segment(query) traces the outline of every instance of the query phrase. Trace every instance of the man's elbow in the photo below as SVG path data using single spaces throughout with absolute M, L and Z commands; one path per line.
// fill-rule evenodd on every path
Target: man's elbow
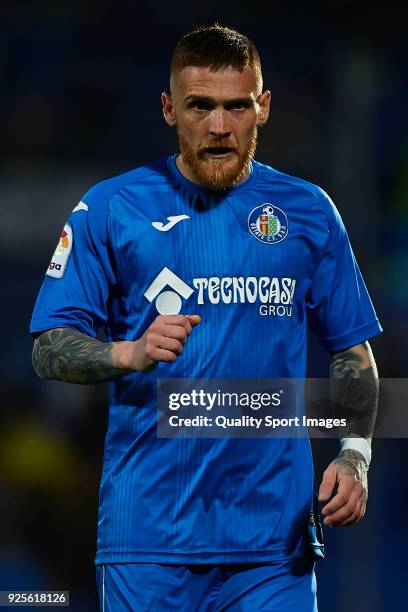
M 43 366 L 44 360 L 44 356 L 42 353 L 41 341 L 40 339 L 42 334 L 34 337 L 34 342 L 32 354 L 32 365 L 35 372 L 39 378 L 47 379 L 46 372 Z
M 50 361 L 53 351 L 53 336 L 52 332 L 64 330 L 61 328 L 56 328 L 51 330 L 47 330 L 39 333 L 34 337 L 34 342 L 32 354 L 32 365 L 35 372 L 40 379 L 54 379 L 50 370 Z

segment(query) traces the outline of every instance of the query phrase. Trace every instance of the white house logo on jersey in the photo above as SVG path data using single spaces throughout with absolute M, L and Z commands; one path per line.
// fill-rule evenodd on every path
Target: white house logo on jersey
M 265 203 L 258 206 L 252 210 L 248 218 L 248 226 L 251 233 L 261 242 L 269 244 L 275 244 L 280 242 L 285 239 L 288 233 L 288 222 L 287 217 L 283 210 L 279 208 L 275 205 L 270 203 Z
M 194 290 L 169 269 L 165 266 L 162 271 L 155 278 L 144 294 L 147 299 L 151 302 L 155 299 L 155 305 L 158 312 L 163 315 L 167 315 L 178 314 L 182 308 L 182 302 L 181 297 L 188 299 Z M 162 291 L 167 286 L 171 287 L 172 290 Z
M 53 255 L 51 261 L 47 270 L 46 275 L 55 278 L 61 278 L 64 274 L 70 253 L 71 253 L 73 241 L 73 234 L 71 226 L 69 224 L 65 224 L 63 229 L 60 235 L 60 239 Z
M 277 317 L 292 316 L 294 295 L 296 286 L 296 279 L 288 277 L 251 276 L 227 277 L 198 277 L 191 280 L 196 291 L 196 305 L 213 304 L 241 304 L 245 303 L 254 304 L 260 315 L 279 316 Z M 164 267 L 162 271 L 157 275 L 144 294 L 150 303 L 155 299 L 155 305 L 158 312 L 163 315 L 179 314 L 183 307 L 182 298 L 187 299 L 195 292 L 192 288 L 168 268 Z M 168 285 L 171 289 L 164 290 Z

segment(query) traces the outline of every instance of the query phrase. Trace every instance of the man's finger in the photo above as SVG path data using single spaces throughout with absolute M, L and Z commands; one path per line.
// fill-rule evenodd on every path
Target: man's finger
M 192 327 L 194 327 L 200 323 L 201 322 L 201 318 L 199 315 L 193 314 L 195 315 L 186 315 Z
M 182 314 L 177 314 L 179 315 L 159 315 L 156 319 L 156 321 L 166 325 L 177 325 L 184 326 L 185 322 L 186 316 Z
M 330 464 L 323 474 L 323 478 L 319 490 L 319 494 L 318 498 L 320 502 L 324 502 L 330 499 L 331 496 L 336 483 L 337 475 L 337 471 L 334 465 Z
M 356 505 L 356 508 L 353 514 L 350 518 L 343 522 L 342 526 L 351 526 L 361 521 L 365 514 L 366 509 L 367 495 L 365 490 L 360 497 Z
M 185 342 L 185 341 L 192 331 L 192 330 L 197 324 L 201 322 L 201 317 L 198 315 L 176 315 L 166 317 L 165 326 L 163 334 L 168 337 L 173 337 Z
M 327 514 L 324 521 L 325 524 L 331 526 L 343 526 L 347 521 L 354 520 L 354 517 L 358 514 L 361 504 L 363 493 L 363 488 L 356 483 L 356 484 L 352 490 L 346 503 L 340 507 L 337 511 Z
M 350 527 L 357 523 L 361 520 L 362 516 L 362 503 L 363 502 L 359 503 L 357 507 L 351 516 L 347 519 L 343 521 L 342 522 L 339 526 L 344 527 Z
M 183 346 L 181 341 L 175 338 L 167 337 L 163 337 L 158 340 L 158 345 L 157 343 L 158 348 L 164 349 L 172 352 L 177 355 L 180 355 L 183 349 Z
M 201 317 L 198 315 L 183 315 L 184 321 L 183 320 L 183 325 L 187 332 L 187 336 L 191 334 L 193 328 L 201 322 Z
M 163 332 L 163 336 L 169 338 L 173 338 L 178 340 L 184 344 L 186 342 L 189 332 L 186 326 L 176 325 L 166 325 Z M 190 328 L 191 330 L 191 325 Z
M 157 347 L 152 351 L 152 355 L 151 358 L 155 361 L 173 362 L 177 359 L 177 355 L 174 352 L 163 349 Z
M 344 476 L 339 479 L 339 483 L 337 492 L 331 501 L 322 508 L 322 514 L 326 516 L 335 512 L 349 501 L 353 488 L 356 482 L 352 477 Z
M 350 527 L 357 523 L 362 519 L 364 515 L 363 506 L 363 500 L 360 501 L 354 511 L 349 518 L 340 521 L 336 521 L 336 524 L 331 525 L 334 527 Z

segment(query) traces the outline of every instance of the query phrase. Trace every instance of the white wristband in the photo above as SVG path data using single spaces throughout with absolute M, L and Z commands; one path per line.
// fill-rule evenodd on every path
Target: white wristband
M 344 438 L 340 439 L 341 451 L 348 450 L 346 449 L 354 450 L 360 452 L 363 456 L 368 466 L 370 465 L 372 452 L 371 451 L 371 447 L 365 438 L 358 437 L 354 438 L 352 437 L 350 438 Z

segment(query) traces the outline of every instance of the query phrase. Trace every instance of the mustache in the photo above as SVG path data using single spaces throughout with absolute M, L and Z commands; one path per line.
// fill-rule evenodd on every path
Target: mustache
M 236 146 L 230 143 L 220 140 L 215 141 L 207 142 L 200 144 L 197 150 L 198 155 L 209 152 L 213 152 L 222 153 L 236 150 Z

